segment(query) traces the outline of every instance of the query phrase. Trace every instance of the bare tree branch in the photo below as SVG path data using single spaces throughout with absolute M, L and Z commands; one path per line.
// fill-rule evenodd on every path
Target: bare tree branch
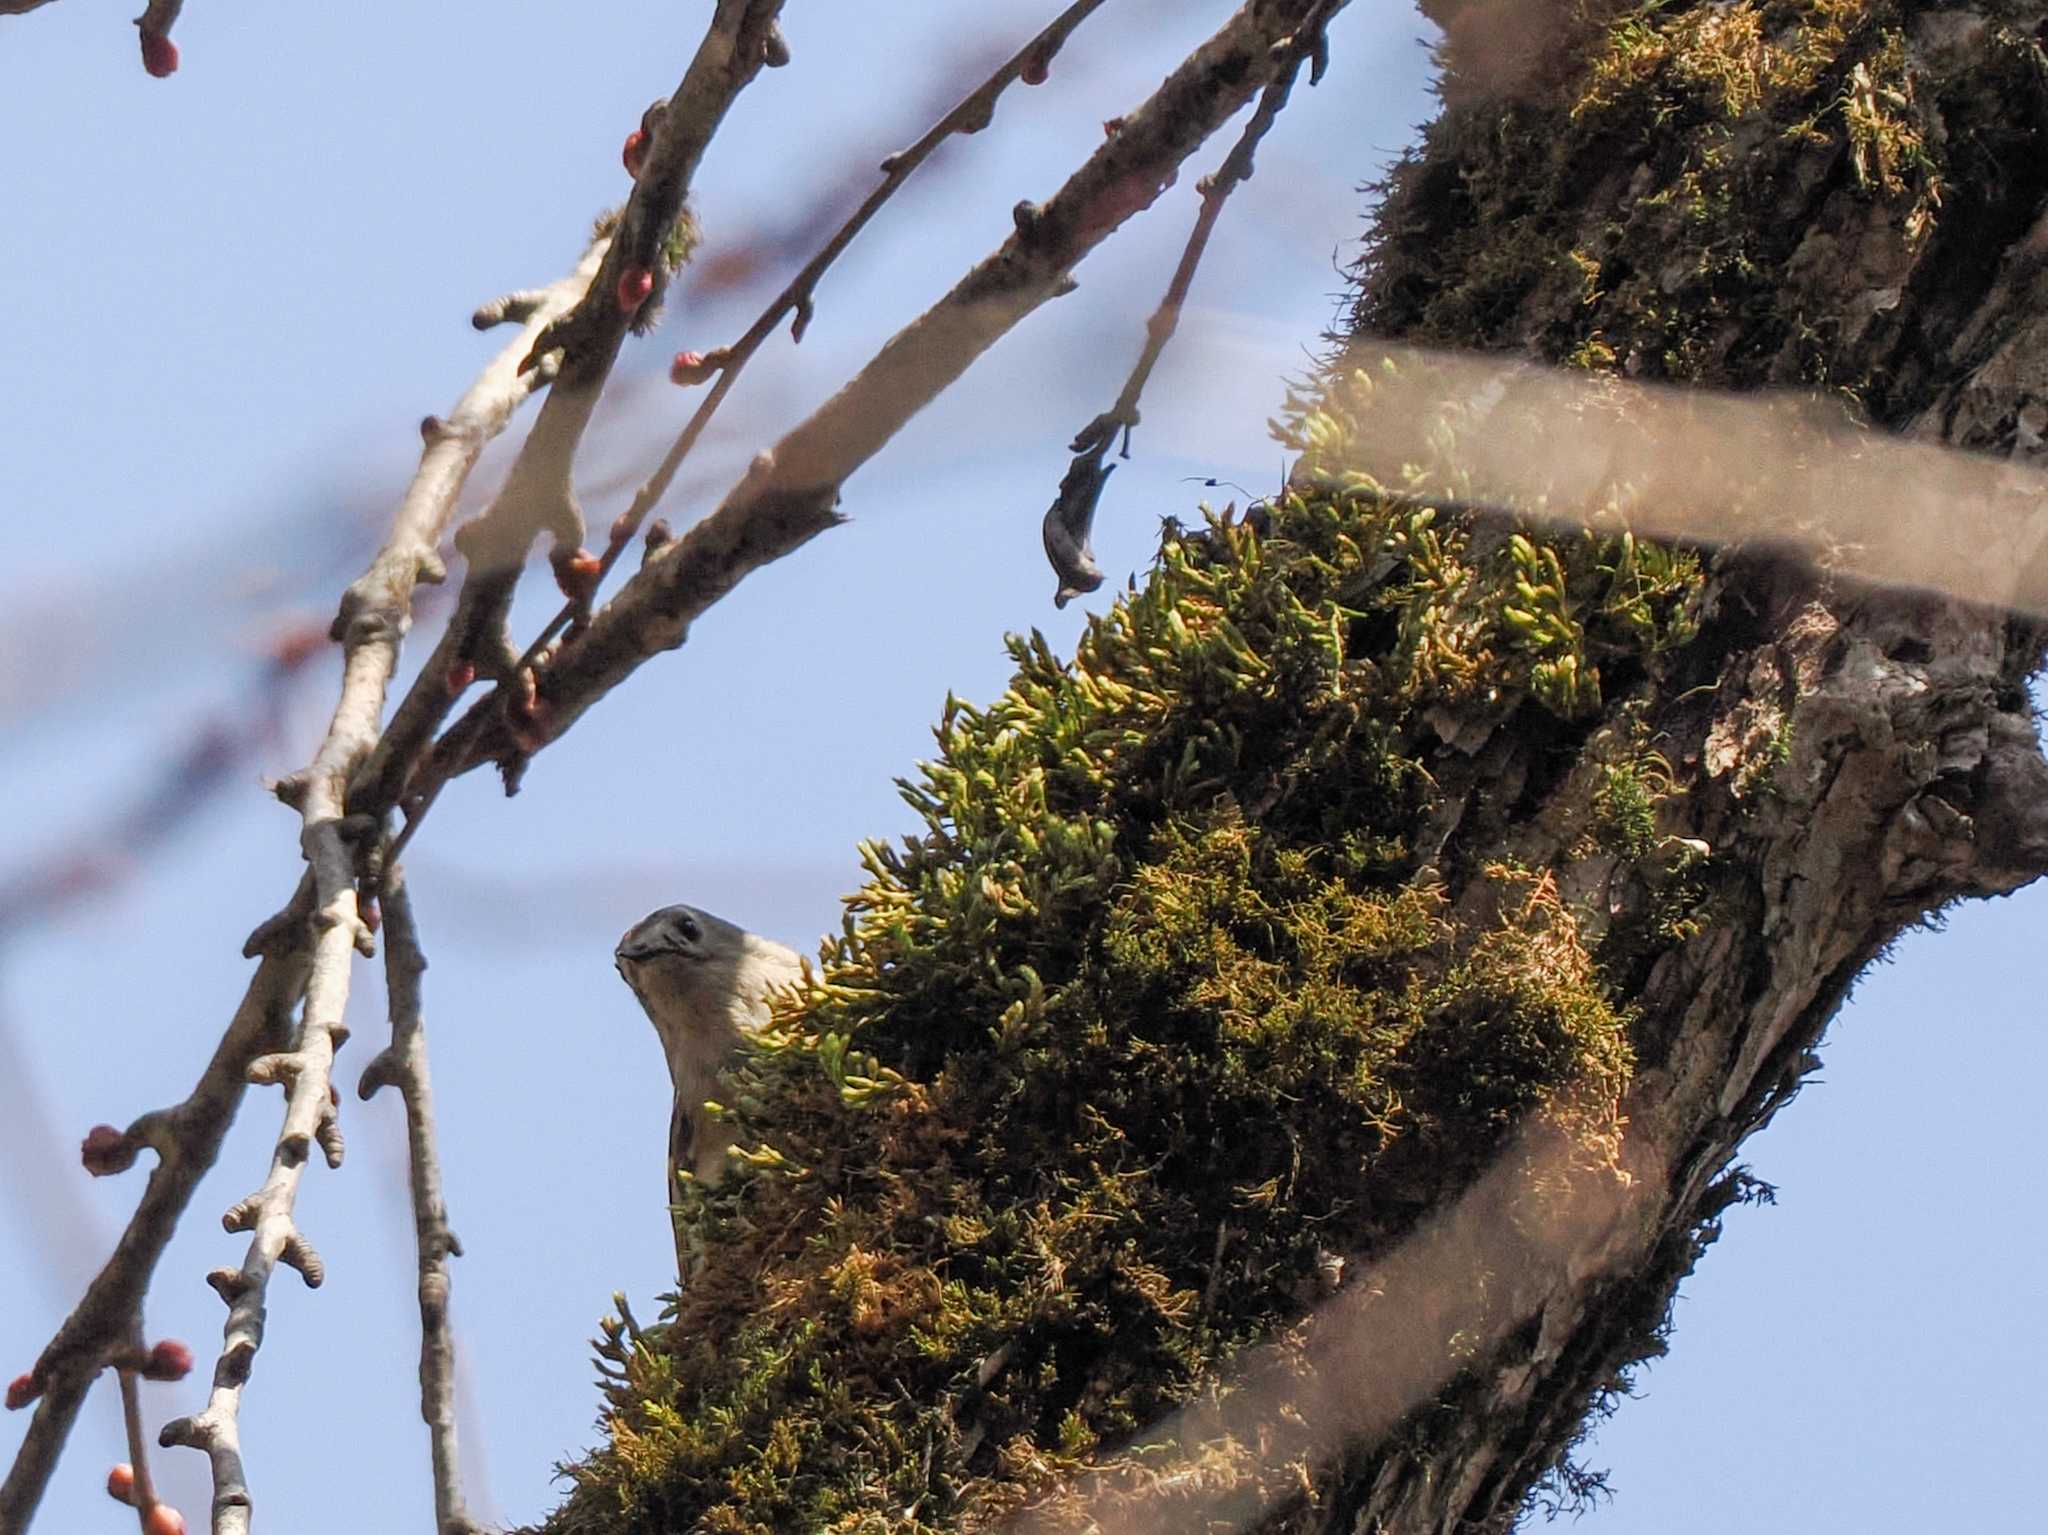
M 715 374 L 717 379 L 655 471 L 640 488 L 626 512 L 614 522 L 592 589 L 576 594 L 524 652 L 519 665 L 532 666 L 544 647 L 573 622 L 587 621 L 593 593 L 640 530 L 647 515 L 666 494 L 680 468 L 748 362 L 785 316 L 793 314 L 791 341 L 800 342 L 814 312 L 815 289 L 825 273 L 891 197 L 949 136 L 979 132 L 992 121 L 997 101 L 1013 80 L 1042 84 L 1055 57 L 1073 31 L 1105 2 L 1101 0 L 1076 0 L 911 145 L 883 159 L 883 179 L 764 310 L 738 341 L 707 354 L 679 353 L 670 376 L 679 384 L 701 383 Z
M 121 1367 L 117 1373 L 123 1413 L 124 1430 L 130 1455 L 129 1470 L 132 1481 L 132 1504 L 136 1510 L 142 1535 L 151 1535 L 149 1515 L 158 1500 L 149 1467 L 148 1448 L 142 1425 L 138 1371 Z M 110 1480 L 110 1492 L 114 1485 Z
M 392 1040 L 363 1071 L 357 1093 L 366 1102 L 383 1086 L 397 1086 L 403 1100 L 407 1124 L 411 1199 L 416 1235 L 421 1341 L 420 1371 L 422 1416 L 429 1427 L 437 1535 L 473 1535 L 480 1529 L 468 1516 L 461 1492 L 454 1397 L 455 1355 L 448 1319 L 449 1280 L 447 1259 L 463 1252 L 448 1223 L 438 1159 L 424 1020 L 420 1000 L 420 978 L 427 967 L 401 870 L 387 869 L 381 896 L 385 938 L 385 958 Z
M 567 586 L 582 555 L 583 519 L 571 488 L 574 459 L 630 322 L 661 294 L 659 247 L 677 217 L 703 153 L 734 100 L 781 45 L 775 22 L 783 0 L 720 0 L 706 34 L 658 124 L 655 137 L 589 293 L 571 313 L 558 317 L 533 340 L 523 365 L 534 368 L 549 351 L 561 349 L 561 370 L 492 507 L 457 533 L 457 547 L 470 564 L 454 616 L 419 679 L 399 705 L 384 736 L 351 790 L 352 810 L 375 816 L 400 800 L 413 765 L 463 689 L 479 670 L 503 686 L 519 675 L 504 623 L 527 551 L 542 531 L 552 534 L 557 577 Z
M 0 1493 L 0 1533 L 14 1535 L 34 1512 L 91 1379 L 140 1324 L 141 1303 L 154 1268 L 200 1178 L 212 1167 L 252 1066 L 289 1034 L 289 1010 L 306 991 L 314 955 L 306 928 L 317 888 L 326 916 L 322 1007 L 338 1022 L 346 995 L 348 957 L 359 928 L 353 886 L 353 853 L 341 838 L 340 799 L 349 773 L 377 738 L 378 720 L 418 580 L 441 578 L 437 548 L 454 514 L 460 490 L 483 447 L 540 381 L 517 370 L 542 328 L 581 297 L 602 258 L 605 242 L 597 242 L 572 275 L 528 298 L 525 328 L 484 370 L 445 422 L 429 417 L 421 463 L 395 515 L 392 532 L 364 575 L 350 587 L 332 633 L 345 644 L 342 692 L 332 722 L 310 768 L 278 784 L 279 796 L 302 809 L 308 857 L 317 863 L 291 904 L 252 934 L 248 953 L 263 956 L 256 976 L 193 1094 L 174 1108 L 153 1113 L 87 1147 L 94 1172 L 121 1171 L 144 1145 L 156 1150 L 161 1162 L 112 1256 L 30 1373 L 41 1402 Z M 324 1088 L 288 1121 L 286 1145 L 303 1161 L 306 1136 L 333 1135 Z M 216 1528 L 224 1506 L 216 1486 Z
M 853 380 L 757 460 L 716 511 L 675 542 L 658 548 L 575 642 L 562 647 L 538 673 L 531 703 L 500 688 L 473 707 L 436 754 L 428 776 L 438 783 L 490 760 L 515 765 L 562 731 L 650 656 L 684 643 L 691 623 L 754 570 L 788 554 L 840 520 L 834 510 L 840 484 L 987 349 L 1041 304 L 1072 289 L 1071 269 L 1120 225 L 1152 203 L 1177 178 L 1179 164 L 1287 65 L 1296 33 L 1333 15 L 1344 1 L 1283 0 L 1248 4 L 1176 69 L 1045 205 L 1019 203 L 1014 234 L 927 312 L 897 334 Z
M 1288 47 L 1282 72 L 1266 87 L 1256 112 L 1219 170 L 1199 183 L 1202 206 L 1163 300 L 1148 321 L 1146 342 L 1115 403 L 1078 432 L 1068 450 L 1075 455 L 1042 525 L 1044 548 L 1059 580 L 1054 603 L 1061 608 L 1075 596 L 1098 589 L 1104 577 L 1094 561 L 1090 539 L 1093 518 L 1109 471 L 1102 462 L 1111 442 L 1122 432 L 1121 458 L 1129 458 L 1130 435 L 1139 421 L 1138 402 L 1148 378 L 1176 328 L 1194 276 L 1226 200 L 1237 185 L 1252 176 L 1256 149 L 1286 105 L 1302 61 L 1311 60 L 1311 84 L 1319 82 L 1327 62 L 1326 23 L 1333 6 L 1324 0 L 1299 27 Z
M 200 1179 L 212 1166 L 243 1094 L 248 1065 L 284 1035 L 290 1009 L 304 984 L 305 958 L 302 947 L 287 942 L 264 955 L 245 995 L 193 1092 L 178 1106 L 144 1115 L 112 1140 L 110 1159 L 89 1166 L 98 1173 L 122 1170 L 143 1146 L 157 1151 L 159 1162 L 116 1248 L 29 1374 L 41 1392 L 36 1412 L 0 1492 L 0 1535 L 14 1535 L 27 1528 L 90 1383 L 113 1354 L 140 1332 L 142 1302 L 157 1263 Z M 285 915 L 303 924 L 310 885 L 304 885 Z

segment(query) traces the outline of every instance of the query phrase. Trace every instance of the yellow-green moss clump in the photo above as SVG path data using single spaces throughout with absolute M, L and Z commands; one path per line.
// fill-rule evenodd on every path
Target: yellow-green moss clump
M 1281 428 L 1314 491 L 1165 537 L 1156 565 L 1063 662 L 1038 637 L 1014 642 L 1015 681 L 989 708 L 948 703 L 934 760 L 906 791 L 926 834 L 865 852 L 869 876 L 816 975 L 748 1055 L 732 1093 L 744 1164 L 714 1195 L 688 1190 L 681 1215 L 701 1256 L 661 1331 L 609 1328 L 608 1444 L 578 1465 L 552 1531 L 870 1532 L 986 1529 L 1085 1464 L 1132 1462 L 1129 1442 L 1314 1303 L 1327 1254 L 1371 1257 L 1475 1176 L 1518 1123 L 1545 1116 L 1597 1142 L 1641 1052 L 1661 1047 L 1615 998 L 1713 896 L 1717 859 L 1660 824 L 1660 802 L 1680 791 L 1650 729 L 1669 697 L 1712 688 L 1740 614 L 1702 636 L 1697 561 L 1623 537 L 1551 534 L 1451 512 L 1457 444 L 1431 441 L 1431 475 L 1388 491 L 1351 470 L 1376 364 L 1333 373 Z M 1917 401 L 1919 332 L 1902 330 L 1891 286 L 1929 282 L 1943 241 L 2009 244 L 1959 164 L 2036 177 L 2037 147 L 1976 104 L 2039 91 L 2041 49 L 2016 30 L 1985 55 L 2014 78 L 1984 93 L 1929 66 L 1912 30 L 1937 8 L 1891 0 L 1638 4 L 1558 0 L 1558 41 L 1504 100 L 1455 100 L 1390 186 L 1354 312 L 1358 331 L 1729 387 L 1816 383 L 1855 394 L 1880 419 Z M 1637 914 L 1561 892 L 1596 858 L 1642 864 Z M 1605 1342 L 1591 1390 L 1642 1347 L 1690 1244 L 1643 1291 L 1649 1311 Z M 1253 1475 L 1250 1453 L 1211 1461 L 1214 1476 Z
M 1354 488 L 1262 508 L 1265 535 L 1229 516 L 1166 539 L 1154 571 L 1060 662 L 1039 638 L 1014 642 L 1015 682 L 991 708 L 948 703 L 935 760 L 906 792 L 928 830 L 906 846 L 865 848 L 869 877 L 815 981 L 750 1054 L 733 1094 L 750 1164 L 715 1194 L 686 1196 L 703 1255 L 665 1330 L 621 1348 L 608 1447 L 583 1464 L 553 1530 L 957 1530 L 984 1525 L 1185 1401 L 1222 1363 L 1312 1301 L 1321 1254 L 1372 1250 L 1473 1174 L 1525 1115 L 1610 1113 L 1631 1067 L 1627 1027 L 1547 879 L 1498 864 L 1462 871 L 1453 883 L 1490 889 L 1487 918 L 1455 917 L 1438 849 L 1417 845 L 1438 801 L 1422 713 L 1482 684 L 1498 709 L 1556 722 L 1585 704 L 1539 679 L 1571 654 L 1598 695 L 1582 621 L 1612 599 L 1620 545 L 1552 556 L 1520 540 L 1474 544 L 1414 503 Z M 1655 592 L 1629 574 L 1645 655 L 1684 617 L 1692 576 L 1676 567 Z M 1529 559 L 1549 570 L 1560 633 L 1532 641 L 1522 614 Z

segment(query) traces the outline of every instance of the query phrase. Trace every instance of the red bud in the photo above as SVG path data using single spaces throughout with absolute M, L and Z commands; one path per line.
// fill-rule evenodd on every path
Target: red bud
M 451 697 L 458 696 L 475 681 L 476 670 L 472 663 L 464 661 L 449 667 L 444 675 L 444 686 Z
M 628 315 L 634 312 L 651 296 L 654 284 L 653 272 L 645 267 L 628 267 L 621 274 L 618 280 L 616 295 L 619 308 Z
M 142 60 L 147 74 L 161 79 L 175 73 L 179 66 L 179 51 L 175 43 L 164 33 L 144 31 L 140 35 Z
M 622 162 L 629 175 L 637 181 L 642 171 L 650 146 L 649 136 L 643 131 L 636 129 L 625 138 L 622 153 Z
M 1023 64 L 1020 70 L 1019 78 L 1028 86 L 1036 86 L 1045 83 L 1049 76 L 1049 59 L 1035 55 Z
M 186 1535 L 187 1525 L 183 1517 L 176 1509 L 159 1501 L 149 1509 L 142 1522 L 143 1535 Z
M 95 1177 L 107 1176 L 124 1171 L 133 1164 L 137 1151 L 124 1133 L 109 1124 L 93 1126 L 81 1143 L 81 1162 L 85 1169 Z
M 19 1410 L 41 1394 L 41 1388 L 30 1373 L 25 1373 L 12 1380 L 6 1390 L 5 1405 L 8 1410 Z
M 143 1378 L 155 1381 L 174 1381 L 182 1379 L 190 1372 L 194 1361 L 191 1350 L 181 1342 L 169 1339 L 158 1341 L 150 1350 L 139 1371 Z
M 687 350 L 676 353 L 671 366 L 670 377 L 674 384 L 685 387 L 699 385 L 707 381 L 717 369 L 708 363 L 702 353 L 692 350 Z
M 133 1506 L 136 1477 L 133 1466 L 128 1463 L 118 1463 L 109 1470 L 106 1485 L 108 1495 L 118 1502 Z

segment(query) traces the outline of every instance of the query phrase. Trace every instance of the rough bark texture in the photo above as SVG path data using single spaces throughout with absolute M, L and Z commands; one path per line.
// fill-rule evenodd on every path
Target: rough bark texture
M 2037 462 L 2048 399 L 2048 169 L 2041 5 L 1799 4 L 1609 8 L 1451 1 L 1423 6 L 1448 29 L 1446 111 L 1389 186 L 1356 312 L 1362 330 L 1723 387 L 1799 383 L 1845 390 L 1879 426 Z M 1624 1103 L 1629 1137 L 1669 1170 L 1668 1185 L 1636 1212 L 1629 1250 L 1548 1296 L 1524 1333 L 1414 1424 L 1400 1449 L 1352 1458 L 1272 1528 L 1448 1534 L 1509 1527 L 1544 1480 L 1569 1498 L 1568 1447 L 1632 1363 L 1655 1351 L 1671 1298 L 1740 1188 L 1735 1149 L 1793 1095 L 1827 1023 L 1861 970 L 1903 930 L 1957 899 L 2010 892 L 2048 867 L 2048 789 L 2024 686 L 2044 657 L 2039 625 L 1934 595 L 1848 590 L 1803 564 L 1728 551 L 1709 565 L 1703 632 L 1678 671 L 1632 700 L 1675 780 L 1659 828 L 1705 841 L 1717 854 L 1711 918 L 1682 945 L 1648 948 L 1618 976 L 1640 1007 L 1636 1075 Z M 1447 844 L 1560 870 L 1572 887 L 1608 877 L 1568 851 L 1592 811 L 1593 776 L 1505 726 L 1468 737 L 1470 796 Z M 1518 19 L 1545 41 L 1535 50 L 1492 47 Z

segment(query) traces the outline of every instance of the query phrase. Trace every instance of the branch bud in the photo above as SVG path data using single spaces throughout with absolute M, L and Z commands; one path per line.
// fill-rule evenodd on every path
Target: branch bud
M 577 548 L 570 551 L 556 550 L 550 560 L 558 587 L 566 598 L 578 603 L 587 603 L 594 595 L 603 573 L 602 560 L 585 549 Z
M 7 1410 L 18 1410 L 41 1396 L 42 1388 L 32 1373 L 23 1373 L 10 1382 L 5 1395 L 5 1406 Z
M 132 1507 L 134 1502 L 135 1475 L 132 1463 L 116 1463 L 107 1474 L 106 1489 L 108 1493 L 115 1501 Z
M 191 1370 L 193 1363 L 193 1353 L 183 1342 L 165 1338 L 155 1344 L 141 1363 L 138 1372 L 145 1379 L 155 1381 L 175 1381 L 183 1379 Z
M 142 1522 L 143 1535 L 186 1535 L 187 1527 L 185 1519 L 176 1509 L 159 1501 L 149 1509 Z
M 319 1288 L 325 1277 L 324 1263 L 310 1243 L 299 1232 L 293 1231 L 285 1239 L 280 1255 L 281 1261 L 298 1272 L 309 1289 Z
M 622 164 L 629 175 L 637 182 L 642 172 L 651 144 L 650 135 L 639 129 L 634 129 L 625 139 L 622 151 Z
M 629 315 L 637 311 L 651 295 L 654 287 L 654 275 L 650 268 L 630 265 L 622 271 L 617 283 L 616 300 L 621 312 Z
M 128 1136 L 111 1125 L 102 1124 L 92 1127 L 81 1144 L 81 1163 L 92 1176 L 99 1177 L 119 1174 L 134 1164 L 138 1149 Z
M 174 74 L 179 66 L 180 56 L 176 44 L 164 33 L 145 30 L 140 33 L 141 56 L 146 72 L 153 77 L 164 78 Z

